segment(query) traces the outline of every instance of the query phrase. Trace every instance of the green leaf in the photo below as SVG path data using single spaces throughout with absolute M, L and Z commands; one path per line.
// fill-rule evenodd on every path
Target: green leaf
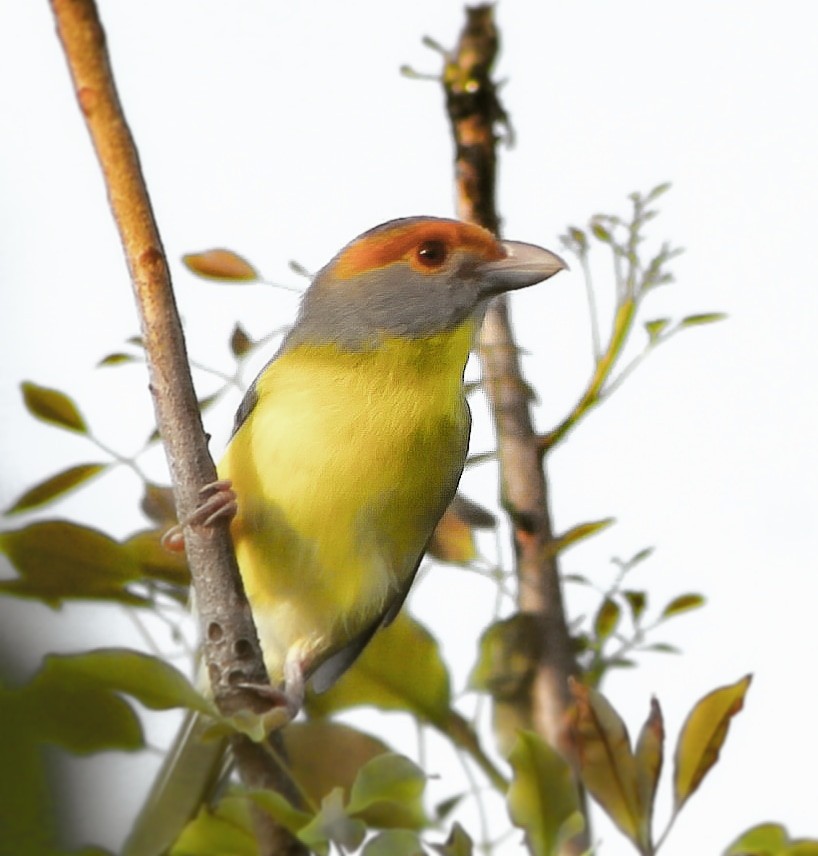
M 19 690 L 7 690 L 0 686 L 0 759 L 0 827 L 2 831 L 1 852 L 10 856 L 17 854 L 47 854 L 55 852 L 56 825 L 54 801 L 50 792 L 42 744 L 35 721 L 19 702 Z
M 288 266 L 292 271 L 298 275 L 311 280 L 314 274 L 309 271 L 299 262 L 295 260 L 288 260 Z
M 644 322 L 645 329 L 649 337 L 649 341 L 653 343 L 658 339 L 670 323 L 670 318 L 661 318 Z
M 219 397 L 219 393 L 217 392 L 210 395 L 203 397 L 197 401 L 198 408 L 200 412 L 204 412 L 209 408 L 217 401 Z
M 164 710 L 181 707 L 212 716 L 218 715 L 214 706 L 194 688 L 188 679 L 177 669 L 158 657 L 127 649 L 98 649 L 74 655 L 47 655 L 41 674 L 44 680 L 49 680 L 54 675 L 63 676 L 75 686 L 86 686 L 106 691 L 126 693 L 136 699 L 143 705 L 153 710 Z
M 146 605 L 148 601 L 128 590 L 126 584 L 140 577 L 140 568 L 127 549 L 100 531 L 65 521 L 52 520 L 34 523 L 23 528 L 0 533 L 0 552 L 4 553 L 19 574 L 19 578 L 0 581 L 0 591 L 16 596 L 37 598 L 52 606 L 57 606 L 65 599 L 105 599 L 133 605 Z
M 591 233 L 601 242 L 611 244 L 613 239 L 610 231 L 597 221 L 595 221 L 590 224 Z
M 422 798 L 426 783 L 426 776 L 420 768 L 406 757 L 392 753 L 386 753 L 372 759 L 362 767 L 351 789 L 347 810 L 350 815 L 375 817 L 371 824 L 383 828 L 423 829 L 428 823 L 423 806 Z
M 469 467 L 478 465 L 496 460 L 497 456 L 496 450 L 475 454 L 467 457 L 465 464 L 465 467 Z
M 672 182 L 665 182 L 656 186 L 651 190 L 649 191 L 644 200 L 645 204 L 651 203 L 664 194 L 672 187 Z
M 306 844 L 320 854 L 328 854 L 330 841 L 343 849 L 356 850 L 361 844 L 366 834 L 366 826 L 361 820 L 350 817 L 343 803 L 343 791 L 339 788 L 327 795 L 322 802 L 318 814 L 299 833 L 299 838 Z
M 242 257 L 232 251 L 225 249 L 214 249 L 197 253 L 184 255 L 181 260 L 189 270 L 203 278 L 220 281 L 239 282 L 251 282 L 259 279 L 259 275 L 253 266 Z
M 29 683 L 15 690 L 5 692 L 0 706 L 10 709 L 17 715 L 13 718 L 22 718 L 40 743 L 53 743 L 79 755 L 113 749 L 135 750 L 142 747 L 143 739 L 139 719 L 128 703 L 111 691 L 82 681 L 76 682 L 68 659 L 51 655 L 45 658 L 43 666 Z
M 361 852 L 361 856 L 424 856 L 425 851 L 416 832 L 400 829 L 395 829 L 380 833 L 368 842 Z
M 665 731 L 660 705 L 656 699 L 652 697 L 649 715 L 641 730 L 636 745 L 635 754 L 638 791 L 641 808 L 641 821 L 639 833 L 639 839 L 646 844 L 652 842 L 652 821 L 658 784 L 663 764 Z M 647 852 L 653 852 L 652 846 Z
M 616 521 L 613 517 L 594 521 L 587 522 L 573 527 L 561 535 L 556 537 L 553 541 L 548 544 L 545 549 L 548 555 L 553 556 L 557 555 L 579 542 L 586 539 L 610 526 Z
M 42 506 L 64 495 L 100 473 L 109 465 L 102 463 L 87 463 L 74 466 L 46 479 L 28 490 L 16 500 L 6 513 L 10 515 Z
M 212 856 L 217 853 L 233 856 L 259 856 L 259 851 L 254 834 L 246 800 L 229 796 L 222 799 L 214 809 L 204 805 L 197 815 L 185 828 L 169 852 L 171 856 Z
M 791 842 L 785 827 L 779 824 L 766 823 L 752 827 L 740 835 L 724 852 L 723 856 L 776 856 Z
M 678 596 L 668 603 L 662 611 L 660 618 L 665 619 L 702 607 L 705 603 L 705 599 L 702 595 L 694 593 L 689 593 Z
M 632 570 L 637 565 L 643 562 L 655 552 L 655 547 L 649 546 L 651 547 L 646 547 L 639 551 L 626 562 L 625 564 L 628 571 Z
M 215 711 L 212 705 L 197 692 L 180 672 L 162 660 L 138 652 L 121 649 L 103 649 L 72 655 L 47 655 L 40 669 L 26 685 L 12 692 L 14 704 L 22 711 L 41 742 L 53 742 L 75 753 L 88 753 L 111 749 L 136 749 L 142 747 L 142 733 L 138 717 L 120 694 L 126 693 L 151 709 L 163 710 L 175 707 L 184 707 L 213 715 Z
M 521 731 L 508 759 L 515 773 L 507 794 L 507 806 L 513 824 L 525 831 L 532 856 L 557 856 L 563 844 L 582 830 L 575 825 L 579 807 L 571 769 L 561 756 L 534 732 Z
M 321 695 L 311 694 L 308 700 L 308 709 L 312 715 L 326 716 L 338 711 L 361 705 L 371 705 L 381 709 L 406 711 L 445 730 L 450 714 L 450 685 L 448 671 L 441 657 L 437 642 L 427 630 L 403 611 L 389 627 L 377 633 L 362 655 L 338 683 Z
M 674 787 L 674 812 L 678 812 L 700 785 L 705 776 L 717 761 L 728 732 L 731 719 L 742 709 L 745 696 L 752 678 L 749 674 L 736 683 L 718 689 L 704 696 L 694 707 L 686 720 L 679 737 L 675 754 Z
M 58 390 L 39 386 L 31 382 L 25 381 L 21 385 L 25 406 L 32 415 L 41 420 L 75 432 L 87 434 L 87 425 L 71 398 Z
M 659 642 L 641 646 L 640 646 L 639 650 L 647 652 L 674 654 L 679 654 L 682 652 L 679 648 L 668 643 L 663 643 Z
M 177 599 L 186 604 L 189 598 L 190 574 L 184 552 L 169 551 L 162 543 L 162 533 L 158 530 L 145 530 L 134 534 L 122 544 L 138 565 L 141 577 L 168 583 L 179 588 Z
M 602 602 L 594 620 L 594 631 L 597 639 L 602 643 L 609 638 L 616 628 L 621 617 L 621 609 L 619 605 L 607 596 Z
M 718 312 L 704 313 L 691 315 L 682 319 L 679 326 L 684 327 L 700 326 L 724 320 L 728 317 L 726 313 Z
M 586 234 L 582 229 L 572 226 L 568 226 L 568 243 L 573 243 L 577 251 L 581 252 L 587 249 L 588 241 Z
M 302 722 L 291 723 L 282 733 L 290 766 L 299 785 L 316 805 L 332 790 L 341 787 L 348 796 L 361 769 L 374 758 L 391 751 L 383 741 L 350 726 L 331 720 L 313 719 Z M 374 816 L 368 816 L 365 811 L 360 817 L 370 826 L 376 825 Z
M 581 780 L 587 789 L 616 825 L 642 852 L 645 848 L 642 832 L 646 826 L 646 814 L 640 802 L 636 761 L 631 748 L 628 732 L 622 719 L 601 693 L 572 680 L 570 686 L 575 701 L 570 727 L 579 765 Z
M 467 796 L 467 793 L 461 792 L 445 799 L 437 804 L 434 809 L 434 817 L 436 821 L 443 821 L 458 807 Z
M 818 856 L 818 840 L 812 839 L 800 839 L 793 841 L 785 828 L 781 824 L 767 823 L 750 828 L 740 836 L 724 851 L 723 856 Z
M 108 355 L 103 358 L 97 363 L 97 367 L 107 367 L 125 364 L 135 362 L 141 362 L 141 360 L 135 356 L 124 352 L 116 352 Z
M 459 823 L 455 823 L 448 838 L 444 844 L 431 844 L 431 849 L 443 856 L 473 856 L 473 843 L 469 836 Z
M 647 594 L 645 591 L 623 590 L 621 593 L 630 608 L 634 624 L 638 624 L 647 606 Z
M 296 808 L 281 794 L 272 790 L 252 790 L 240 788 L 233 788 L 232 793 L 246 797 L 280 824 L 292 833 L 297 834 L 314 819 L 312 815 L 302 810 Z
M 541 617 L 532 613 L 517 613 L 507 618 L 497 621 L 484 630 L 480 637 L 478 659 L 468 679 L 469 688 L 488 693 L 496 700 L 515 698 L 532 678 L 539 662 L 542 639 Z

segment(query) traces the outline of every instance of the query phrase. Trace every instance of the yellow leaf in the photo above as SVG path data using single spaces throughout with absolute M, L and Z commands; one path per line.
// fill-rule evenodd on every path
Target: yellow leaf
M 744 699 L 753 676 L 747 675 L 736 683 L 718 689 L 706 695 L 694 706 L 683 727 L 676 747 L 674 779 L 674 811 L 677 812 L 697 789 L 707 773 L 717 761 L 728 732 L 730 721 L 743 707 Z
M 78 433 L 87 433 L 87 426 L 82 416 L 73 401 L 65 394 L 57 390 L 40 386 L 30 382 L 23 382 L 21 386 L 25 405 L 31 414 L 41 420 Z
M 582 540 L 586 539 L 610 526 L 615 522 L 615 518 L 605 518 L 600 520 L 587 522 L 573 527 L 561 535 L 556 537 L 546 546 L 546 550 L 549 555 L 553 556 L 558 554 Z
M 71 467 L 50 477 L 31 488 L 16 500 L 6 513 L 10 515 L 44 505 L 60 497 L 89 480 L 104 470 L 108 466 L 103 463 L 86 463 Z

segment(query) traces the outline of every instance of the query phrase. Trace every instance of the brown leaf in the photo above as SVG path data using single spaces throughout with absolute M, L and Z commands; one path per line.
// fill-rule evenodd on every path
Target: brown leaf
M 490 511 L 462 494 L 457 492 L 447 509 L 464 522 L 477 529 L 491 529 L 497 524 L 496 516 Z
M 618 714 L 602 694 L 571 679 L 570 688 L 575 700 L 570 727 L 582 782 L 615 824 L 636 846 L 640 848 L 640 830 L 644 825 L 644 813 L 640 803 L 636 764 L 626 727 Z
M 496 523 L 496 519 L 492 513 L 460 494 L 456 494 L 437 526 L 427 548 L 428 554 L 441 561 L 460 563 L 466 563 L 477 557 L 476 544 L 472 530 L 476 528 L 492 528 Z
M 247 353 L 252 346 L 252 341 L 240 324 L 236 323 L 230 339 L 230 348 L 234 356 L 239 357 Z
M 248 282 L 258 280 L 259 276 L 254 267 L 242 257 L 232 251 L 225 249 L 212 249 L 198 253 L 183 255 L 182 262 L 194 273 L 205 278 L 224 281 Z
M 640 839 L 650 853 L 649 847 L 652 841 L 652 819 L 657 788 L 663 764 L 664 744 L 665 733 L 662 713 L 658 700 L 652 697 L 649 715 L 640 732 L 636 745 L 635 754 L 638 790 L 641 808 L 641 818 Z
M 174 496 L 172 490 L 169 486 L 164 486 L 146 482 L 144 493 L 140 505 L 143 512 L 151 521 L 162 526 L 176 523 L 177 519 Z

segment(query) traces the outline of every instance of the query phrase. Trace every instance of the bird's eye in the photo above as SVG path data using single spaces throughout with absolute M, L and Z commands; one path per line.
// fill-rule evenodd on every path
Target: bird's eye
M 420 264 L 427 268 L 432 269 L 440 267 L 445 262 L 447 255 L 447 248 L 443 241 L 434 239 L 425 241 L 419 245 L 416 255 Z

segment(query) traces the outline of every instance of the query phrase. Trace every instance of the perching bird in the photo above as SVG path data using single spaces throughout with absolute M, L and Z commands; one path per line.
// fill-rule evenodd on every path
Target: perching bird
M 236 502 L 223 484 L 211 506 L 234 513 L 230 532 L 272 685 L 280 689 L 292 714 L 300 708 L 308 680 L 318 692 L 330 686 L 353 662 L 377 630 L 397 616 L 435 526 L 454 495 L 466 458 L 471 423 L 462 377 L 476 331 L 492 296 L 538 283 L 567 266 L 557 255 L 534 245 L 500 240 L 480 227 L 452 220 L 415 217 L 391 221 L 368 231 L 349 244 L 318 273 L 305 294 L 297 320 L 272 361 L 259 374 L 238 410 L 233 436 L 218 469 L 220 481 L 231 483 Z

